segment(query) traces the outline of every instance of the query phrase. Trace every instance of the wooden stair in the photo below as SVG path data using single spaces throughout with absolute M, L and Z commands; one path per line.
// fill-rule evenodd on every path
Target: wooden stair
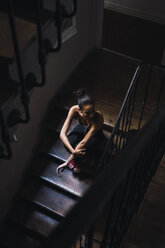
M 54 229 L 55 229 L 67 214 L 71 210 L 92 184 L 93 176 L 92 171 L 96 171 L 96 167 L 89 169 L 85 169 L 83 173 L 77 175 L 67 168 L 65 168 L 61 174 L 57 176 L 56 169 L 69 155 L 59 138 L 59 133 L 68 112 L 68 110 L 56 105 L 44 120 L 41 128 L 43 135 L 42 134 L 37 145 L 37 151 L 29 167 L 30 172 L 25 179 L 23 184 L 17 196 L 16 196 L 14 204 L 5 221 L 0 236 L 0 243 L 2 247 L 13 248 L 28 248 L 37 247 L 43 243 Z M 104 127 L 104 132 L 106 136 L 110 136 L 111 127 L 105 124 Z M 73 120 L 69 131 L 78 123 L 77 120 Z

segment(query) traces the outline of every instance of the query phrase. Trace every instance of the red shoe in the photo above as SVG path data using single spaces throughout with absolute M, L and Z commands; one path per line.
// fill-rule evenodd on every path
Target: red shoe
M 73 170 L 74 173 L 80 173 L 81 171 L 80 167 L 75 163 Z
M 73 169 L 75 165 L 75 161 L 73 159 L 68 165 L 69 169 L 73 170 L 71 169 Z
M 76 160 L 72 160 L 68 165 L 68 167 L 72 170 L 73 170 L 74 173 L 79 173 L 81 171 L 79 167 L 75 161 Z

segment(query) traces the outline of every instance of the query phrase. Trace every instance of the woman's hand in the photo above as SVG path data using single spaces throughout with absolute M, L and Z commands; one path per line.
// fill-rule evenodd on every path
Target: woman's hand
M 85 155 L 86 151 L 86 148 L 85 148 L 83 143 L 80 142 L 76 147 L 73 153 L 74 156 L 81 156 Z
M 69 163 L 65 162 L 64 163 L 58 166 L 56 170 L 56 173 L 59 174 L 59 170 L 62 168 L 66 167 L 68 164 Z

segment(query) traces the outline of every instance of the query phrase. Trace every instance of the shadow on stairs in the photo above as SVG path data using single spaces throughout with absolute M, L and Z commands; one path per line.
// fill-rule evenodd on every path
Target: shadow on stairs
M 40 139 L 37 146 L 37 151 L 31 163 L 29 172 L 21 189 L 15 199 L 14 205 L 8 215 L 4 223 L 4 225 L 0 235 L 0 239 L 1 247 L 26 248 L 38 247 L 50 234 L 54 228 L 56 228 L 66 215 L 74 206 L 90 187 L 96 170 L 96 168 L 88 166 L 83 173 L 77 175 L 67 168 L 58 176 L 56 172 L 56 169 L 69 155 L 59 138 L 59 133 L 68 112 L 68 110 L 56 105 L 44 122 L 42 129 L 44 133 Z M 111 126 L 110 129 L 106 123 L 104 126 L 104 133 L 106 137 L 110 135 Z M 73 120 L 69 131 L 77 124 L 77 120 Z

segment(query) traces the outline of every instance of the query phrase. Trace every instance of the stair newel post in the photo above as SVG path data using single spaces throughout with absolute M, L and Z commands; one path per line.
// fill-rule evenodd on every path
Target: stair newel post
M 148 77 L 147 81 L 146 86 L 144 97 L 143 104 L 142 102 L 142 107 L 140 117 L 139 119 L 138 130 L 140 130 L 142 120 L 145 107 L 147 99 L 148 92 L 151 79 L 153 69 L 153 65 L 151 63 L 149 70 Z
M 14 121 L 17 123 L 28 123 L 30 119 L 29 104 L 29 97 L 26 89 L 24 77 L 23 73 L 23 69 L 20 52 L 18 41 L 17 33 L 16 28 L 15 21 L 14 17 L 12 0 L 7 0 L 8 10 L 8 14 L 10 25 L 12 36 L 16 59 L 17 65 L 18 74 L 21 88 L 21 101 L 24 107 L 25 113 L 25 119 L 21 119 L 20 116 L 20 114 L 18 110 L 15 111 L 14 114 L 17 112 L 16 116 L 17 116 L 16 120 Z M 12 116 L 12 111 L 11 114 Z
M 3 114 L 1 108 L 0 111 L 0 120 L 1 130 L 1 134 L 2 140 L 6 147 L 7 155 L 2 152 L 0 155 L 0 158 L 5 159 L 11 159 L 12 157 L 12 151 L 10 143 L 10 137 L 8 129 L 7 130 Z

